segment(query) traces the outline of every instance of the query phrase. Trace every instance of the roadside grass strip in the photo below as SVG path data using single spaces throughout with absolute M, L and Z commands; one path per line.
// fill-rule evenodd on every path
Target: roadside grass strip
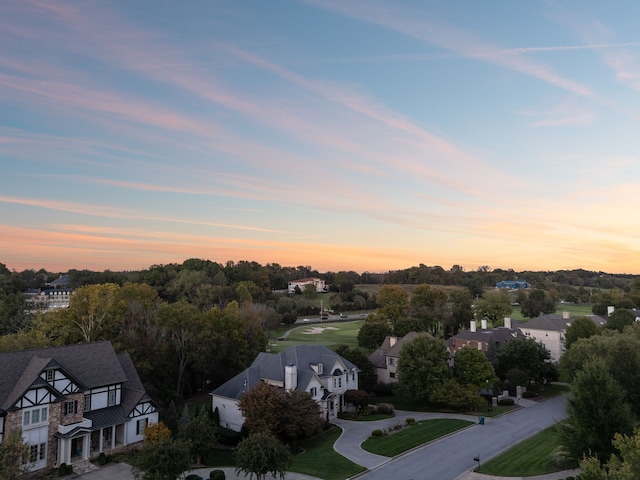
M 548 474 L 562 470 L 554 465 L 552 459 L 552 453 L 557 443 L 554 425 L 517 444 L 508 450 L 478 467 L 475 471 L 479 473 L 495 476 L 518 477 L 525 477 Z
M 322 435 L 300 442 L 300 446 L 305 452 L 294 456 L 293 462 L 292 466 L 288 469 L 290 471 L 309 475 L 327 480 L 344 480 L 366 470 L 363 466 L 358 465 L 339 454 L 334 450 L 333 445 L 342 433 L 341 429 L 337 427 L 333 427 Z
M 388 457 L 393 457 L 411 449 L 429 442 L 464 428 L 475 423 L 470 421 L 457 419 L 433 419 L 420 421 L 414 425 L 408 426 L 404 426 L 398 431 L 393 430 L 386 436 L 374 438 L 369 438 L 363 442 L 362 447 L 363 449 L 372 453 Z

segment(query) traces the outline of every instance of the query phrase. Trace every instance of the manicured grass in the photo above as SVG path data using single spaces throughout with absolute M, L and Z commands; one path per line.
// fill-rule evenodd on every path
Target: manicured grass
M 353 476 L 365 470 L 365 468 L 354 463 L 337 453 L 333 448 L 334 443 L 339 437 L 341 433 L 341 428 L 334 427 L 321 435 L 312 439 L 306 440 L 300 443 L 303 453 L 295 456 L 290 471 L 309 475 L 327 480 L 343 480 Z
M 389 457 L 393 457 L 413 448 L 461 429 L 473 424 L 473 422 L 456 419 L 434 419 L 421 421 L 413 425 L 404 427 L 400 430 L 383 437 L 373 438 L 366 439 L 362 446 L 363 449 L 375 454 Z
M 490 460 L 475 470 L 479 473 L 496 476 L 519 477 L 523 477 L 547 474 L 559 471 L 561 470 L 552 464 L 552 453 L 557 445 L 554 425 L 530 438 L 516 445 L 502 454 Z
M 580 304 L 566 303 L 562 304 L 558 303 L 560 304 L 556 304 L 556 310 L 555 314 L 561 315 L 563 311 L 568 311 L 571 317 L 573 318 L 581 316 L 592 315 L 592 304 Z M 519 306 L 513 306 L 513 311 L 510 316 L 513 319 L 519 321 L 526 321 L 531 319 L 526 318 L 521 314 L 521 310 Z
M 270 340 L 270 351 L 273 353 L 278 353 L 285 350 L 291 346 L 303 344 L 322 344 L 331 349 L 335 349 L 338 345 L 346 345 L 350 347 L 358 347 L 357 335 L 364 321 L 364 319 L 350 322 L 331 322 L 319 324 L 315 324 L 292 326 L 293 331 L 289 335 L 286 340 L 278 340 L 282 335 L 275 337 Z
M 396 410 L 400 410 L 418 412 L 450 412 L 450 410 L 443 410 L 442 408 L 411 398 L 407 398 L 399 392 L 390 396 L 378 396 L 372 398 L 371 403 L 388 403 L 393 405 Z M 471 415 L 479 415 L 487 417 L 495 417 L 513 410 L 520 407 L 516 405 L 508 406 L 496 406 L 489 412 L 486 402 L 481 402 L 480 407 L 477 411 L 458 411 L 454 412 Z

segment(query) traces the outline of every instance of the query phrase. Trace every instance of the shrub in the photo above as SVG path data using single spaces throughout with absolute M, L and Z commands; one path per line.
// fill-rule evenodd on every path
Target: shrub
M 551 455 L 553 464 L 560 469 L 567 469 L 576 467 L 576 461 L 570 457 L 569 453 L 560 445 L 553 450 Z
M 102 466 L 106 464 L 107 462 L 107 458 L 104 452 L 101 452 L 98 457 L 98 464 Z
M 386 403 L 381 403 L 376 405 L 376 413 L 380 414 L 384 414 L 393 415 L 394 411 L 394 407 L 392 404 Z
M 185 480 L 204 480 L 198 475 L 194 474 L 190 474 L 185 477 Z
M 416 422 L 415 418 L 407 418 L 406 420 L 406 424 L 409 425 L 414 425 Z
M 575 477 L 571 476 L 570 476 L 565 479 L 566 480 L 575 480 Z
M 357 417 L 357 415 L 353 412 L 349 412 L 341 411 L 343 412 L 338 412 L 337 417 L 340 419 L 351 420 Z
M 209 476 L 209 480 L 225 480 L 225 474 L 223 470 L 216 469 L 211 471 Z
M 533 398 L 537 396 L 537 393 L 532 391 L 526 390 L 528 391 L 523 392 L 522 397 L 525 398 Z
M 377 429 L 372 431 L 371 437 L 375 438 L 382 437 L 386 434 L 381 429 Z
M 67 473 L 67 464 L 65 463 L 61 463 L 58 469 L 58 476 L 65 476 Z
M 513 404 L 515 403 L 513 398 L 503 398 L 498 401 L 498 405 L 505 406 L 515 405 Z

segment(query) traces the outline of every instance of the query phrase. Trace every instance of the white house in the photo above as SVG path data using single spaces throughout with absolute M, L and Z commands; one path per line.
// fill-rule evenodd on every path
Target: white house
M 129 356 L 116 354 L 110 342 L 92 343 L 4 353 L 0 354 L 0 444 L 8 431 L 21 428 L 23 438 L 30 446 L 31 470 L 54 468 L 62 463 L 71 464 L 85 462 L 102 452 L 110 453 L 125 449 L 142 441 L 144 427 L 149 423 L 158 423 L 157 406 L 147 395 Z
M 220 426 L 236 431 L 240 431 L 244 422 L 244 418 L 238 407 L 239 401 L 243 393 L 259 382 L 265 382 L 285 390 L 301 390 L 309 393 L 320 404 L 322 416 L 328 420 L 337 416 L 338 412 L 345 407 L 344 394 L 347 390 L 357 390 L 359 369 L 349 361 L 322 345 L 297 345 L 277 354 L 260 353 L 250 367 L 211 392 L 213 410 L 219 410 Z
M 543 345 L 550 353 L 550 360 L 557 363 L 565 350 L 565 332 L 572 322 L 569 312 L 565 311 L 561 315 L 555 314 L 548 314 L 537 317 L 525 322 L 516 322 L 505 317 L 505 327 L 512 328 L 509 324 L 513 323 L 515 328 L 519 329 L 526 338 L 532 338 Z M 597 327 L 602 327 L 606 322 L 605 318 L 595 315 L 585 315 L 585 317 L 591 319 Z
M 296 287 L 303 292 L 306 286 L 311 284 L 315 286 L 317 292 L 319 293 L 328 291 L 324 280 L 319 278 L 313 277 L 308 278 L 304 278 L 288 282 L 288 292 L 291 294 L 295 293 Z

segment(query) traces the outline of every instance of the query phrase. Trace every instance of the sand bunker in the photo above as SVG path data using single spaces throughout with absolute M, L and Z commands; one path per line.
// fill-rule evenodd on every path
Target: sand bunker
M 310 334 L 310 335 L 323 333 L 326 330 L 338 330 L 338 328 L 334 327 L 312 327 L 300 333 L 305 334 Z

